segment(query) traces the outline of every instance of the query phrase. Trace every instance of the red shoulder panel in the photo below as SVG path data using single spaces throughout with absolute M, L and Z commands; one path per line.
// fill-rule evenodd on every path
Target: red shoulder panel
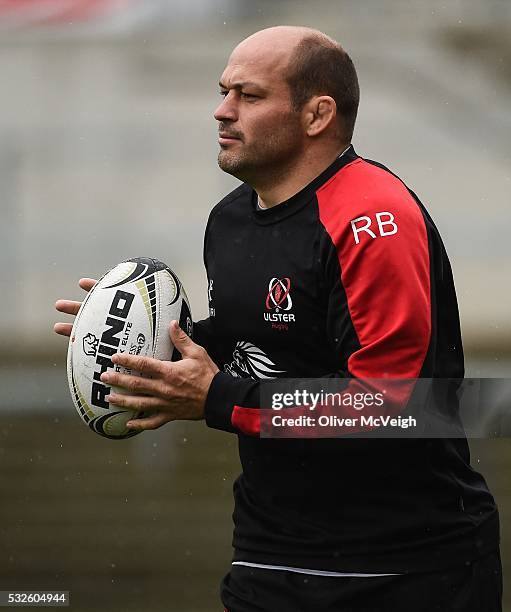
M 348 368 L 351 375 L 366 378 L 390 377 L 415 378 L 419 375 L 429 346 L 431 331 L 430 265 L 427 231 L 420 208 L 401 181 L 385 170 L 358 158 L 343 168 L 318 190 L 317 197 L 321 221 L 336 247 L 341 273 L 341 281 L 346 293 L 349 311 L 361 348 L 349 356 Z

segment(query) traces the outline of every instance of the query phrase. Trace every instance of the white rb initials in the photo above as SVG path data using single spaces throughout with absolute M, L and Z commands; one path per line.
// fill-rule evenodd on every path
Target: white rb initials
M 396 223 L 394 223 L 394 215 L 388 211 L 376 212 L 376 220 L 380 236 L 389 236 L 397 233 L 398 227 Z M 378 236 L 369 228 L 372 223 L 372 219 L 368 216 L 362 216 L 350 221 L 356 244 L 360 244 L 359 233 L 364 232 L 368 234 L 374 239 Z M 356 223 L 364 220 L 365 225 L 357 226 Z M 385 231 L 384 226 L 388 226 L 392 226 L 392 229 Z

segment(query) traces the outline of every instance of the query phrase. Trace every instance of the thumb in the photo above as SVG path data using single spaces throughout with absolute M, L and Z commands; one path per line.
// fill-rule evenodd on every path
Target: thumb
M 173 320 L 170 325 L 170 337 L 173 344 L 176 349 L 181 353 L 182 357 L 186 357 L 189 353 L 192 348 L 196 346 L 190 337 L 182 330 L 177 321 Z

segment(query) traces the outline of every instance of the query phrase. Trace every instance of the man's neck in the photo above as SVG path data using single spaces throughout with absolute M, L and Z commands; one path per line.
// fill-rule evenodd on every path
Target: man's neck
M 318 176 L 339 157 L 344 154 L 350 145 L 344 145 L 340 149 L 319 157 L 317 154 L 302 157 L 300 165 L 286 172 L 282 180 L 275 179 L 270 185 L 253 185 L 259 197 L 259 205 L 261 209 L 271 208 L 287 200 L 300 191 Z

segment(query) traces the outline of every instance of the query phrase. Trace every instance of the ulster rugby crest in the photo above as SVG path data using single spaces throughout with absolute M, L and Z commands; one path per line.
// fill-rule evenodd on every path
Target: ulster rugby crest
M 295 322 L 295 315 L 291 311 L 293 307 L 293 303 L 291 295 L 291 281 L 289 277 L 279 278 L 274 277 L 269 281 L 267 297 L 265 303 L 266 312 L 264 312 L 264 320 L 272 323 L 272 328 L 288 331 L 289 327 L 288 324 Z
M 272 278 L 269 283 L 268 294 L 266 300 L 266 306 L 267 310 L 274 310 L 277 312 L 281 311 L 279 310 L 288 311 L 292 309 L 292 301 L 290 292 L 291 283 L 289 277 L 282 278 L 284 279 Z

